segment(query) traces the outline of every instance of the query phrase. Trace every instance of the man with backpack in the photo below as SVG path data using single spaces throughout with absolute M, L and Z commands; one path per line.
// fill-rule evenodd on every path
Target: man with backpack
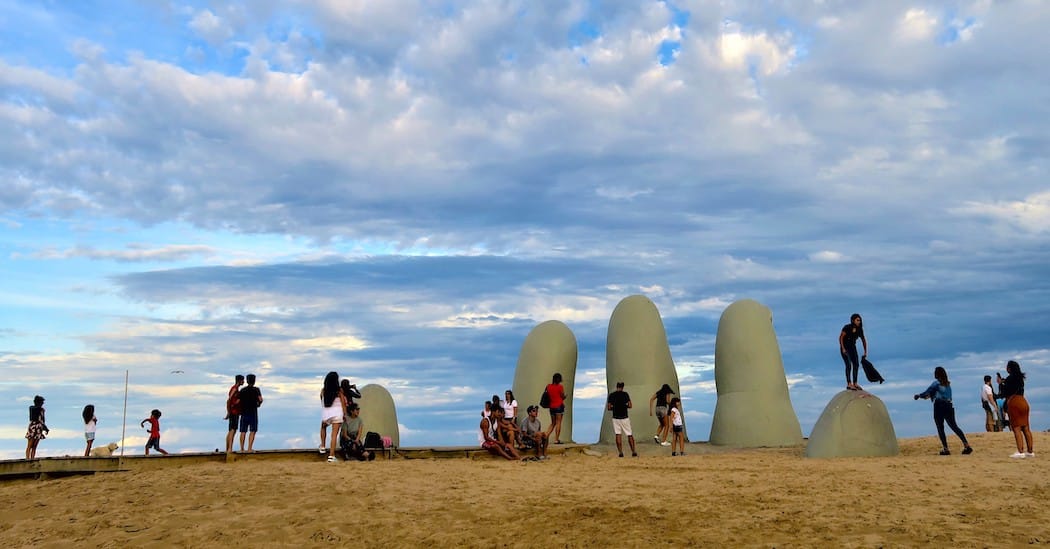
M 239 392 L 240 388 L 244 383 L 244 376 L 238 373 L 235 377 L 235 383 L 229 388 L 226 404 L 226 415 L 224 419 L 228 419 L 228 433 L 226 439 L 226 454 L 233 452 L 233 442 L 239 425 L 240 411 Z

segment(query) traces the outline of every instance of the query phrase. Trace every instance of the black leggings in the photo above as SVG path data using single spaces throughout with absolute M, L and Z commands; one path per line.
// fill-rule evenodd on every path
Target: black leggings
M 856 347 L 851 345 L 852 346 L 846 346 L 846 352 L 840 352 L 842 358 L 845 364 L 845 368 L 846 384 L 856 384 L 858 379 L 858 373 L 860 362 L 857 352 Z
M 958 426 L 956 422 L 954 406 L 951 402 L 937 398 L 934 402 L 934 419 L 936 424 L 939 437 L 943 448 L 948 449 L 944 426 L 945 422 L 959 437 L 965 446 L 968 446 L 968 442 L 963 432 Z

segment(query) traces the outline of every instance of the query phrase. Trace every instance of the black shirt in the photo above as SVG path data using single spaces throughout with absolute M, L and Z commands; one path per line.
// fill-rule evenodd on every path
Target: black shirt
M 843 343 L 844 346 L 851 346 L 855 348 L 856 343 L 858 339 L 864 339 L 863 327 L 854 326 L 852 322 L 845 325 L 842 329 L 842 333 L 844 334 Z
M 630 401 L 629 393 L 621 390 L 616 390 L 608 396 L 607 402 L 612 405 L 612 417 L 615 419 L 624 419 L 628 418 L 628 405 Z
M 1024 395 L 1024 380 L 1021 375 L 1009 374 L 1002 385 L 1000 397 L 1004 398 L 1008 398 L 1013 395 Z
M 246 386 L 239 391 L 240 409 L 242 415 L 249 415 L 257 413 L 257 409 L 259 408 L 259 399 L 261 396 L 261 392 L 258 387 L 252 386 Z

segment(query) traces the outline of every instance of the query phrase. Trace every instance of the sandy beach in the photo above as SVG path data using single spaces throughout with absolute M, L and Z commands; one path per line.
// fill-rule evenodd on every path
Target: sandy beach
M 510 462 L 493 459 L 396 459 L 362 463 L 251 461 L 202 464 L 41 480 L 11 480 L 0 482 L 0 544 L 6 547 L 107 547 L 328 546 L 332 545 L 518 547 L 635 546 L 832 547 L 924 546 L 963 547 L 1050 545 L 1050 457 L 1013 461 L 1013 435 L 1006 433 L 970 434 L 975 453 L 964 457 L 957 440 L 952 440 L 953 456 L 939 456 L 936 437 L 902 440 L 898 457 L 819 460 L 802 458 L 802 449 L 727 450 L 703 444 L 688 445 L 686 456 L 645 455 L 639 458 L 567 454 L 542 462 Z M 1036 433 L 1036 453 L 1047 441 L 1044 433 Z

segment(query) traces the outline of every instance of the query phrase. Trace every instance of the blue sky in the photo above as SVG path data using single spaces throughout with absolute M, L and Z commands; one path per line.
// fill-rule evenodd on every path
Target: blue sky
M 222 446 L 224 392 L 233 374 L 255 372 L 264 395 L 258 449 L 316 445 L 317 391 L 327 370 L 388 388 L 397 403 L 403 446 L 473 444 L 480 402 L 510 386 L 519 349 L 531 327 L 550 319 L 565 321 L 579 341 L 574 434 L 582 442 L 597 440 L 605 389 L 605 335 L 612 308 L 627 295 L 646 294 L 660 309 L 680 378 L 691 439 L 706 440 L 714 407 L 713 357 L 718 315 L 735 299 L 754 298 L 771 308 L 795 407 L 806 435 L 843 380 L 836 338 L 852 312 L 864 314 L 873 359 L 889 382 L 872 390 L 886 402 L 900 436 L 933 434 L 930 406 L 910 400 L 943 364 L 953 379 L 961 425 L 970 432 L 983 429 L 979 380 L 1016 358 L 1028 373 L 1034 430 L 1047 428 L 1050 302 L 1049 37 L 1050 12 L 1041 2 L 851 3 L 524 1 L 77 2 L 0 2 L 0 291 L 0 458 L 22 456 L 28 406 L 35 394 L 45 395 L 52 433 L 39 455 L 75 454 L 83 446 L 79 410 L 90 401 L 99 408 L 100 441 L 119 440 L 124 373 L 130 371 L 129 420 L 138 422 L 154 407 L 164 410 L 164 441 L 170 451 L 210 450 Z

